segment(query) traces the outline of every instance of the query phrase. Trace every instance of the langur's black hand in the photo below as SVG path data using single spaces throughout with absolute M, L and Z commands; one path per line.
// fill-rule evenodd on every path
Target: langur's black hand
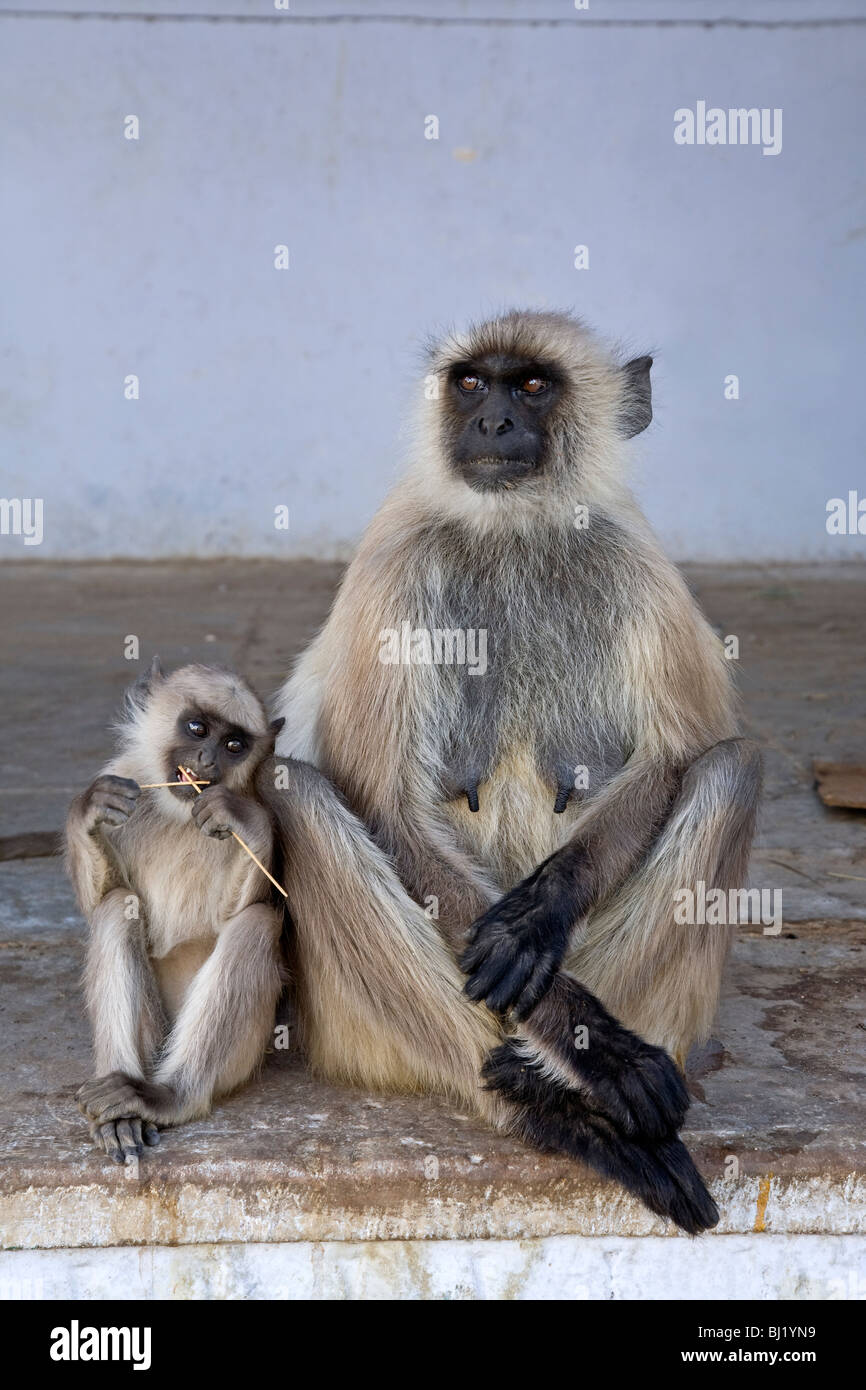
M 91 830 L 102 824 L 114 827 L 124 824 L 134 811 L 141 791 L 139 784 L 131 779 L 110 775 L 102 775 L 95 780 L 87 792 L 87 805 L 86 818 L 88 826 Z
M 146 1141 L 149 1145 L 158 1142 L 151 1133 L 157 1123 L 169 1121 L 176 1104 L 176 1095 L 169 1087 L 133 1077 L 118 1071 L 87 1081 L 77 1092 L 78 1107 L 91 1123 L 92 1132 L 104 1129 L 108 1124 L 137 1119 L 151 1121 Z
M 527 1016 L 547 991 L 562 962 L 572 928 L 586 910 L 590 900 L 585 850 L 569 846 L 542 863 L 531 875 L 492 906 L 474 923 L 460 965 L 468 977 L 464 989 L 471 999 L 485 1002 L 494 1013 L 513 1009 L 520 1020 Z

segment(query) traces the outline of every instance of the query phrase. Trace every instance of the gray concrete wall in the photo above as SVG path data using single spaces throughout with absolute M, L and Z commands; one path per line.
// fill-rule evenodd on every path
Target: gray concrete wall
M 640 442 L 636 480 L 651 517 L 678 558 L 843 559 L 866 555 L 866 536 L 827 534 L 826 501 L 865 488 L 861 402 L 866 235 L 862 177 L 866 8 L 853 0 L 646 0 L 593 1 L 581 12 L 568 0 L 402 0 L 392 3 L 301 3 L 282 14 L 271 0 L 106 1 L 48 0 L 32 11 L 2 3 L 4 161 L 11 183 L 2 227 L 7 278 L 0 486 L 3 496 L 44 499 L 43 546 L 25 550 L 22 535 L 0 535 L 0 555 L 340 554 L 353 542 L 394 474 L 419 341 L 426 329 L 513 303 L 571 305 L 611 336 L 657 352 L 655 426 Z M 782 109 L 782 151 L 767 157 L 759 146 L 687 147 L 674 143 L 674 111 L 697 104 Z M 289 245 L 290 269 L 274 269 L 274 245 Z M 289 506 L 290 530 L 274 529 L 274 507 Z M 140 118 L 140 139 L 124 139 L 124 117 Z M 589 247 L 589 269 L 574 269 L 575 245 Z M 139 377 L 140 399 L 124 399 L 124 378 Z M 740 399 L 724 399 L 727 375 L 739 376 Z M 439 140 L 425 140 L 426 116 L 439 117 Z

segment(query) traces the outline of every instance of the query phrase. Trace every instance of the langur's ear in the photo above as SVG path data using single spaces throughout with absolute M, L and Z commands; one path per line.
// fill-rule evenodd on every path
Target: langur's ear
M 620 368 L 622 380 L 622 391 L 619 420 L 619 429 L 623 437 L 630 438 L 645 430 L 652 420 L 652 409 L 650 371 L 653 361 L 652 356 L 644 356 L 630 360 Z
M 149 669 L 141 673 L 134 683 L 126 690 L 124 697 L 124 714 L 128 717 L 132 717 L 145 707 L 155 685 L 161 682 L 165 678 L 158 656 L 154 656 Z
M 282 729 L 285 723 L 285 718 L 275 718 L 268 726 L 268 730 L 266 734 L 262 736 L 263 745 L 272 755 L 275 749 L 276 738 Z

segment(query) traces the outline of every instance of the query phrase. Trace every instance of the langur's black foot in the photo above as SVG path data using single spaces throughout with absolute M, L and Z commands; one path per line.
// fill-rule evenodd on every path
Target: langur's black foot
M 576 1089 L 593 1109 L 605 1114 L 624 1134 L 656 1139 L 675 1132 L 681 1127 L 690 1103 L 685 1079 L 668 1053 L 623 1026 L 575 978 L 560 972 L 549 991 L 523 1025 L 531 1055 L 551 1062 L 562 1085 Z
M 467 976 L 465 991 L 473 1001 L 484 1001 L 492 1011 L 501 1013 L 513 1009 L 519 1019 L 526 1018 L 549 988 L 562 961 L 573 926 L 583 914 L 591 896 L 586 867 L 586 852 L 579 846 L 571 844 L 537 867 L 534 873 L 494 904 L 473 925 L 459 966 Z
M 512 1132 L 537 1149 L 566 1155 L 585 1163 L 601 1175 L 615 1180 L 656 1214 L 671 1219 L 688 1234 L 694 1235 L 717 1224 L 719 1212 L 684 1144 L 674 1134 L 654 1141 L 646 1137 L 625 1137 L 605 1115 L 594 1111 L 579 1093 L 553 1083 L 543 1064 L 516 1050 L 513 1038 L 491 1053 L 482 1073 L 489 1089 L 497 1091 L 512 1104 Z

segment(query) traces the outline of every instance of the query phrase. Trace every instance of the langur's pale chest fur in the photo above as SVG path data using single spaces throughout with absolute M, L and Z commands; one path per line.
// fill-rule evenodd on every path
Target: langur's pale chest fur
M 446 815 L 464 849 L 490 868 L 504 889 L 508 889 L 530 873 L 535 866 L 563 845 L 568 838 L 575 815 L 574 802 L 561 814 L 553 813 L 554 793 L 548 781 L 540 775 L 533 750 L 527 745 L 519 745 L 505 752 L 479 790 L 479 810 L 472 812 L 464 795 L 445 804 Z
M 128 832 L 119 842 L 118 849 L 133 890 L 140 897 L 150 954 L 156 958 L 165 956 L 180 943 L 196 941 L 213 942 L 224 924 L 230 905 L 226 901 L 226 872 L 232 867 L 242 868 L 243 852 L 234 840 L 210 839 L 202 835 L 194 824 L 179 822 L 171 835 L 163 835 L 158 842 L 158 858 L 152 847 L 145 855 L 137 851 L 137 837 Z

